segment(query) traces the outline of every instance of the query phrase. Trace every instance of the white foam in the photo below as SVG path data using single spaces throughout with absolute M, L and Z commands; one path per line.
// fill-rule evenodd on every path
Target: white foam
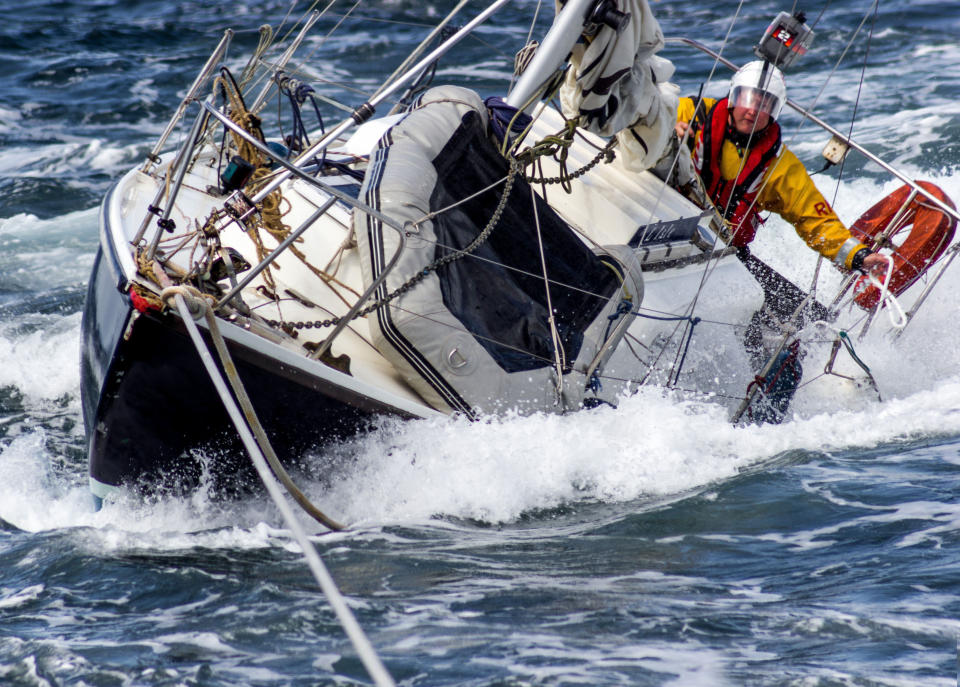
M 28 403 L 37 403 L 68 397 L 77 398 L 79 385 L 79 344 L 80 314 L 76 313 L 65 317 L 56 315 L 43 316 L 35 315 L 30 318 L 38 326 L 32 327 L 25 333 L 20 332 L 21 322 L 0 324 L 0 360 L 6 361 L 0 367 L 0 387 L 14 387 L 25 397 Z
M 160 93 L 157 86 L 152 78 L 145 78 L 137 81 L 131 86 L 131 94 L 137 97 L 140 102 L 147 105 L 151 105 L 160 99 Z
M 6 147 L 0 151 L 0 176 L 9 177 L 74 179 L 77 168 L 89 168 L 119 174 L 127 167 L 136 162 L 142 146 L 132 144 L 121 146 L 112 145 L 102 140 L 93 138 L 89 139 L 67 140 L 43 145 L 15 146 Z M 64 183 L 80 183 L 76 182 L 64 181 Z
M 39 598 L 45 589 L 43 584 L 29 586 L 21 589 L 0 588 L 0 609 L 7 610 L 14 609 L 20 606 L 29 604 Z
M 23 213 L 0 219 L 0 269 L 4 286 L 15 284 L 26 290 L 42 291 L 52 287 L 85 283 L 89 275 L 98 240 L 98 209 L 90 208 L 43 220 L 34 215 Z
M 207 652 L 237 654 L 237 649 L 223 642 L 220 636 L 211 632 L 184 632 L 158 636 L 154 641 L 161 652 L 169 650 L 175 645 L 186 645 L 200 649 Z M 273 678 L 280 677 L 272 673 Z
M 715 404 L 684 401 L 649 390 L 624 400 L 620 407 L 563 416 L 538 416 L 472 424 L 460 421 L 419 422 L 393 425 L 356 443 L 353 453 L 355 466 L 317 499 L 349 522 L 424 520 L 436 514 L 493 521 L 513 521 L 523 512 L 581 501 L 630 502 L 697 490 L 736 474 L 743 468 L 770 460 L 789 450 L 832 451 L 859 446 L 873 446 L 914 436 L 960 432 L 960 381 L 955 380 L 863 411 L 842 410 L 825 412 L 778 426 L 733 427 L 724 410 Z

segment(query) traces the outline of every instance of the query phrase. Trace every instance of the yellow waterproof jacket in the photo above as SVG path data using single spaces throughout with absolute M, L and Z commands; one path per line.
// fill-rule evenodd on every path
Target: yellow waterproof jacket
M 825 257 L 848 269 L 855 254 L 867 246 L 853 238 L 848 230 L 813 183 L 803 164 L 786 146 L 782 146 L 780 155 L 770 164 L 757 197 L 757 204 L 760 209 L 777 213 L 793 226 L 805 243 Z M 732 141 L 724 141 L 720 161 L 721 175 L 727 180 L 735 179 L 743 163 L 741 155 Z M 694 101 L 690 98 L 679 98 L 678 121 L 690 122 L 694 115 Z M 716 99 L 704 98 L 704 106 L 708 112 L 715 105 Z M 702 135 L 702 130 L 697 133 L 698 137 Z

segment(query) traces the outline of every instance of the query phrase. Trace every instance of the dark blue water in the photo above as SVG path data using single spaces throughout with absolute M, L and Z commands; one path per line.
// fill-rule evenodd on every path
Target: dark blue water
M 960 347 L 956 346 L 958 267 L 897 344 L 878 334 L 858 347 L 882 387 L 884 403 L 840 381 L 801 388 L 791 421 L 777 427 L 733 428 L 721 407 L 648 389 L 620 406 L 569 417 L 536 417 L 473 425 L 462 422 L 391 423 L 336 450 L 348 465 L 331 484 L 305 483 L 306 492 L 353 531 L 315 537 L 315 543 L 389 671 L 403 685 L 790 685 L 795 686 L 952 685 L 956 682 L 960 603 Z M 238 70 L 262 23 L 280 24 L 290 7 L 287 2 L 6 2 L 0 29 L 0 515 L 0 685 L 343 685 L 370 681 L 272 505 L 261 496 L 223 504 L 205 496 L 143 500 L 127 494 L 96 514 L 90 509 L 79 398 L 79 314 L 97 241 L 97 204 L 114 177 L 141 162 L 225 27 L 236 29 L 231 66 Z M 867 2 L 841 0 L 823 11 L 813 52 L 787 77 L 791 96 L 843 130 L 850 128 L 871 149 L 960 199 L 960 14 L 955 3 L 883 2 L 874 22 Z M 352 4 L 337 1 L 302 52 L 318 91 L 357 106 L 454 3 L 386 0 L 361 4 L 333 37 L 320 41 Z M 501 94 L 537 3 L 517 1 L 441 64 L 437 79 L 469 86 L 486 95 Z M 720 48 L 738 4 L 685 1 L 653 4 L 667 36 L 686 35 Z M 838 186 L 836 170 L 817 178 L 844 218 L 852 219 L 892 187 L 874 166 L 852 157 Z M 784 6 L 764 0 L 742 7 L 723 54 L 744 62 L 769 19 Z M 810 252 L 770 230 L 757 247 L 782 268 L 811 271 Z M 788 114 L 789 143 L 812 169 L 825 138 Z M 670 46 L 684 93 L 698 91 L 710 61 Z M 818 99 L 823 83 L 864 16 L 866 26 Z M 804 8 L 811 23 L 821 14 L 822 3 Z

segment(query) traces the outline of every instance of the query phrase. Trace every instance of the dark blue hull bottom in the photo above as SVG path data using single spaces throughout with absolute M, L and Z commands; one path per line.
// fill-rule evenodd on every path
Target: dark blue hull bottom
M 107 255 L 102 252 L 97 255 L 84 312 L 82 330 L 81 388 L 92 486 L 101 489 L 128 484 L 149 491 L 160 489 L 184 490 L 193 487 L 206 475 L 214 491 L 244 489 L 256 475 L 190 339 L 178 317 L 150 311 L 132 320 L 129 295 L 119 289 Z M 288 467 L 295 467 L 305 452 L 364 430 L 378 413 L 397 414 L 397 410 L 282 365 L 253 350 L 233 345 L 229 346 L 241 378 L 275 450 Z

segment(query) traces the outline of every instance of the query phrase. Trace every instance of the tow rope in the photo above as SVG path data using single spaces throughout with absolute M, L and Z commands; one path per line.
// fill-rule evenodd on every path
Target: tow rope
M 344 526 L 327 516 L 309 501 L 304 493 L 295 485 L 274 451 L 238 374 L 209 303 L 194 287 L 169 286 L 161 294 L 161 298 L 166 304 L 178 297 L 184 298 L 192 318 L 204 317 L 222 366 L 242 412 L 245 422 L 240 423 L 253 434 L 257 446 L 277 478 L 299 505 L 318 522 L 335 531 L 343 530 Z M 233 398 L 220 394 L 222 400 L 238 430 L 242 430 L 226 403 Z M 198 351 L 206 364 L 204 353 L 209 357 L 209 352 L 204 345 Z M 221 387 L 213 380 L 219 394 Z M 179 301 L 175 302 L 179 311 Z M 222 381 L 218 371 L 217 377 Z M 203 344 L 201 338 L 198 343 Z
M 229 391 L 203 339 L 195 320 L 204 317 L 209 324 L 211 318 L 215 318 L 208 302 L 196 291 L 189 287 L 173 286 L 164 289 L 162 296 L 165 302 L 174 302 L 205 368 L 238 432 L 266 489 L 303 552 L 314 577 L 333 609 L 365 668 L 378 687 L 395 687 L 395 683 L 374 650 L 322 560 L 283 495 L 278 480 L 270 470 L 269 465 Z M 223 361 L 225 370 L 235 369 L 228 355 Z M 220 336 L 215 324 L 210 333 L 216 342 Z M 343 527 L 330 520 L 339 529 Z

